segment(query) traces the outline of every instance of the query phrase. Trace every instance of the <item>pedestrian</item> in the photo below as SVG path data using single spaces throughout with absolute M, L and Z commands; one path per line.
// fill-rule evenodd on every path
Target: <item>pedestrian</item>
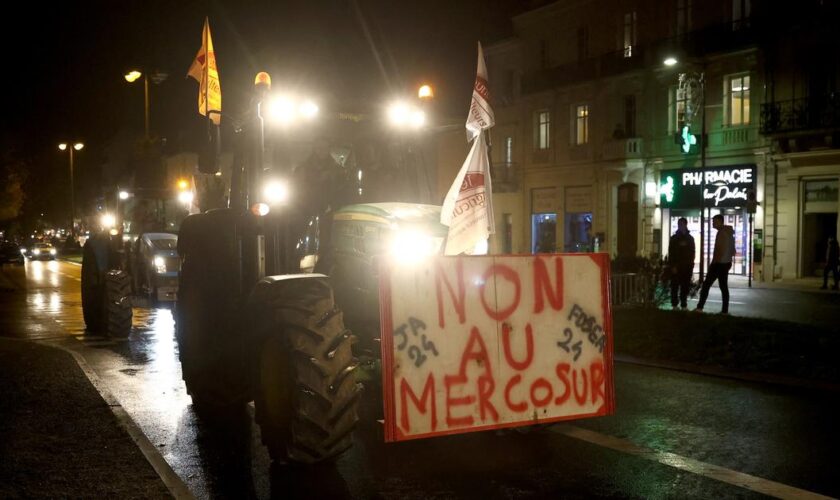
M 823 274 L 823 284 L 821 289 L 827 289 L 829 273 L 830 271 L 833 275 L 834 284 L 832 288 L 834 290 L 838 290 L 838 283 L 840 280 L 840 270 L 838 270 L 838 264 L 840 264 L 840 247 L 835 237 L 829 237 L 827 244 L 825 257 L 826 261 Z
M 687 299 L 694 267 L 695 247 L 694 239 L 689 233 L 686 217 L 679 217 L 677 225 L 677 230 L 671 237 L 669 241 L 668 260 L 671 273 L 671 302 L 672 308 L 676 309 L 678 305 L 684 310 L 687 306 Z
M 718 214 L 713 217 L 712 224 L 717 231 L 713 253 L 713 257 L 702 285 L 700 297 L 696 310 L 703 311 L 711 285 L 717 280 L 721 291 L 722 301 L 721 314 L 728 314 L 729 300 L 728 275 L 735 252 L 734 230 L 732 226 L 724 225 L 723 215 Z

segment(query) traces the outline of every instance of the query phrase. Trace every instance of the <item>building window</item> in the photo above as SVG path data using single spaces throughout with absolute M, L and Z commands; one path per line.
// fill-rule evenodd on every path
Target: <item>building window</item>
M 691 14 L 692 8 L 692 0 L 676 0 L 676 35 L 683 35 L 691 31 L 692 25 L 692 18 Z
M 547 110 L 540 110 L 535 113 L 535 149 L 544 150 L 550 148 L 550 112 Z
M 735 31 L 749 27 L 749 20 L 751 13 L 751 0 L 732 0 L 732 29 Z
M 685 87 L 675 86 L 671 88 L 669 95 L 669 124 L 668 133 L 671 134 L 681 130 L 686 121 L 686 111 L 688 103 L 688 93 Z
M 633 48 L 636 44 L 636 12 L 632 11 L 624 14 L 624 24 L 623 39 L 624 57 L 628 58 L 633 56 Z
M 578 145 L 582 145 L 589 142 L 589 105 L 583 104 L 575 106 L 574 138 L 574 144 Z
M 747 74 L 730 76 L 724 79 L 726 87 L 725 90 L 726 96 L 725 100 L 726 106 L 726 123 L 731 126 L 748 125 L 750 122 L 750 76 Z
M 505 163 L 509 165 L 513 163 L 512 160 L 513 138 L 509 136 L 505 137 L 504 144 L 504 159 Z
M 578 60 L 581 61 L 587 59 L 589 55 L 589 32 L 587 26 L 580 26 L 577 31 L 577 38 Z

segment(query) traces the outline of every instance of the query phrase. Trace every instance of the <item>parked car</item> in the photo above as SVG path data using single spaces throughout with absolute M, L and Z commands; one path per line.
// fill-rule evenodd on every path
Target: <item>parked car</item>
M 0 264 L 10 263 L 22 265 L 25 263 L 25 259 L 22 250 L 17 244 L 8 241 L 0 243 Z
M 32 260 L 55 260 L 57 256 L 57 250 L 52 244 L 40 242 L 34 244 L 26 250 L 26 257 Z
M 152 304 L 161 301 L 175 301 L 178 289 L 178 278 L 180 270 L 180 259 L 177 252 L 177 235 L 170 233 L 142 233 L 136 243 L 136 257 L 133 261 L 135 290 L 148 296 Z

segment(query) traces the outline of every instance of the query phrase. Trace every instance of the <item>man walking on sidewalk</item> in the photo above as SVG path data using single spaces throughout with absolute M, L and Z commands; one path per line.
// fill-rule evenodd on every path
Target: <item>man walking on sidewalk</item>
M 687 306 L 687 298 L 694 266 L 695 246 L 694 240 L 687 227 L 687 221 L 686 217 L 679 217 L 678 222 L 678 229 L 671 237 L 669 243 L 668 260 L 671 271 L 671 305 L 674 310 L 678 305 L 685 310 Z
M 735 252 L 734 230 L 732 226 L 724 225 L 723 216 L 719 214 L 713 217 L 712 225 L 717 230 L 712 261 L 709 266 L 708 272 L 702 285 L 700 297 L 696 310 L 702 312 L 711 286 L 717 279 L 721 291 L 722 301 L 721 314 L 728 314 L 729 298 L 728 281 L 728 275 Z

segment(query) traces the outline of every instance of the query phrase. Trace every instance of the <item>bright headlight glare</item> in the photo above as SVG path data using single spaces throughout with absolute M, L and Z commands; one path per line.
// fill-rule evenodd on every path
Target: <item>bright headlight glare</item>
M 112 214 L 106 213 L 101 216 L 100 221 L 101 225 L 105 228 L 111 228 L 115 225 L 116 221 L 115 217 Z
M 37 248 L 33 250 L 33 255 L 40 255 L 41 252 L 39 248 L 38 250 Z
M 156 256 L 155 258 L 154 256 L 154 264 L 157 273 L 166 273 L 166 263 L 164 258 L 160 256 Z
M 442 238 L 436 238 L 431 236 L 424 232 L 415 230 L 400 230 L 395 233 L 390 243 L 390 251 L 392 258 L 401 263 L 407 263 L 418 262 L 424 259 L 437 254 L 440 248 L 442 242 Z
M 264 197 L 267 202 L 272 205 L 284 204 L 288 199 L 289 195 L 288 183 L 280 180 L 269 180 L 266 184 L 263 190 Z
M 178 200 L 183 204 L 188 205 L 192 202 L 194 197 L 192 192 L 190 191 L 183 191 L 178 194 Z
M 55 255 L 57 254 L 57 250 L 54 248 L 49 250 L 51 255 Z

